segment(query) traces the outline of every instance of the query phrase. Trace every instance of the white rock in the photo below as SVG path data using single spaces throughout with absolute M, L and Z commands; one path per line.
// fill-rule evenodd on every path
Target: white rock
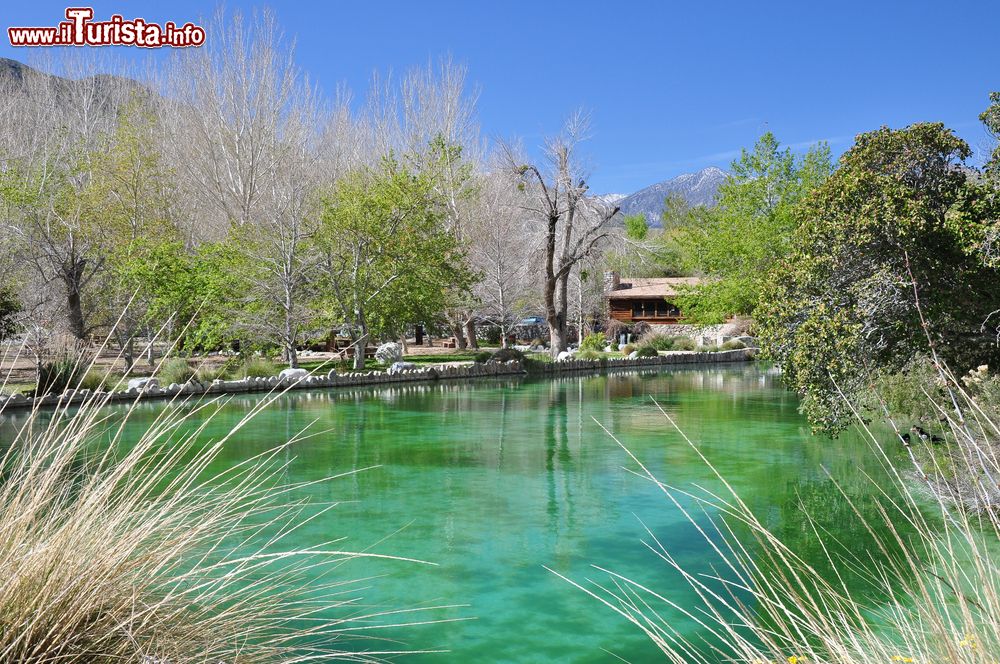
M 295 381 L 300 380 L 308 376 L 308 371 L 300 368 L 288 368 L 281 371 L 277 377 L 281 380 Z
M 138 390 L 143 390 L 159 386 L 158 379 L 154 377 L 144 377 L 140 378 L 134 378 L 129 380 L 127 384 L 127 389 L 130 393 L 133 389 Z
M 555 360 L 561 362 L 573 359 L 573 354 L 569 351 L 561 351 Z

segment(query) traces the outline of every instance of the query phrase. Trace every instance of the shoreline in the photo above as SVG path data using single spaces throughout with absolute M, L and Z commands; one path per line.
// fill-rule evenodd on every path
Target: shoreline
M 100 397 L 107 403 L 174 398 L 178 396 L 193 396 L 271 391 L 279 388 L 285 390 L 351 387 L 407 382 L 472 379 L 519 375 L 548 376 L 579 372 L 699 364 L 715 364 L 754 361 L 757 349 L 745 348 L 718 352 L 673 351 L 656 357 L 640 358 L 605 358 L 594 360 L 571 360 L 536 363 L 534 370 L 529 373 L 518 359 L 503 363 L 493 363 L 406 369 L 393 374 L 381 371 L 337 373 L 333 370 L 325 374 L 312 374 L 301 378 L 257 377 L 226 381 L 216 380 L 207 385 L 195 382 L 138 388 L 109 392 L 85 390 L 71 390 L 58 395 L 52 394 L 41 397 L 30 397 L 18 394 L 0 397 L 0 413 L 10 409 L 32 409 L 36 407 L 68 406 L 78 404 L 95 397 Z

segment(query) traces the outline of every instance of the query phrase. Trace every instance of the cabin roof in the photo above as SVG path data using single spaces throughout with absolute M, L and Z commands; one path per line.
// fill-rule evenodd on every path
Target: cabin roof
M 703 279 L 696 277 L 648 278 L 627 278 L 623 277 L 620 281 L 620 285 L 617 289 L 606 293 L 607 299 L 640 299 L 669 297 L 678 295 L 681 287 L 686 286 L 694 286 L 702 283 Z

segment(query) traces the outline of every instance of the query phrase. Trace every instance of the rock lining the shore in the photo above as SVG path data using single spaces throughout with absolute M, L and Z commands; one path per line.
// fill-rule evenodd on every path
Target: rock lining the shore
M 325 374 L 283 374 L 269 377 L 250 377 L 233 381 L 215 380 L 210 384 L 191 382 L 160 387 L 155 379 L 139 384 L 129 380 L 127 389 L 104 395 L 109 402 L 118 402 L 208 394 L 222 394 L 271 391 L 277 389 L 308 389 L 371 385 L 415 381 L 470 379 L 517 375 L 527 373 L 519 360 L 459 366 L 404 368 L 392 373 L 374 371 L 337 373 L 334 369 Z M 540 375 L 551 375 L 607 369 L 623 369 L 694 364 L 742 362 L 753 360 L 757 354 L 754 348 L 716 352 L 696 352 L 674 351 L 653 357 L 625 358 L 604 358 L 592 360 L 569 360 L 536 363 L 535 372 Z M 10 408 L 31 408 L 35 406 L 61 406 L 82 402 L 95 396 L 95 392 L 88 390 L 72 390 L 60 395 L 48 395 L 32 398 L 19 393 L 0 398 L 0 411 Z

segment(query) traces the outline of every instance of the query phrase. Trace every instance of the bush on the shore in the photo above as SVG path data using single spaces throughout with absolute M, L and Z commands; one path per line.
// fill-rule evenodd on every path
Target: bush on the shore
M 595 332 L 586 335 L 580 343 L 579 348 L 582 351 L 590 350 L 595 351 L 603 351 L 608 342 L 603 332 Z
M 627 357 L 629 355 L 635 350 L 635 345 L 627 344 L 621 348 L 621 352 Z
M 180 384 L 185 384 L 197 375 L 195 368 L 190 365 L 186 358 L 174 357 L 163 361 L 155 374 L 161 385 L 168 385 L 173 383 Z
M 715 353 L 721 350 L 719 346 L 715 344 L 709 344 L 696 347 L 696 352 L 700 352 Z
M 697 343 L 689 337 L 676 337 L 673 343 L 673 350 L 680 351 L 691 351 L 695 350 Z
M 473 362 L 479 364 L 483 364 L 489 361 L 493 355 L 493 351 L 484 350 L 476 352 L 473 356 Z
M 721 345 L 721 350 L 725 351 L 742 349 L 746 348 L 746 344 L 740 340 L 732 339 L 725 342 Z
M 658 352 L 654 347 L 647 345 L 640 347 L 636 349 L 637 357 L 654 357 L 658 356 Z
M 518 361 L 523 361 L 525 357 L 524 353 L 514 348 L 509 347 L 507 348 L 502 348 L 491 355 L 486 362 L 507 362 L 515 360 Z
M 269 359 L 262 357 L 251 357 L 246 359 L 242 365 L 236 370 L 240 378 L 257 377 L 270 377 L 279 374 L 279 368 Z
M 582 349 L 574 355 L 573 359 L 580 360 L 596 360 L 604 357 L 603 353 L 593 349 L 587 348 L 589 349 Z
M 42 363 L 38 372 L 38 381 L 35 388 L 35 396 L 42 396 L 46 394 L 60 394 L 71 388 L 75 387 L 82 371 L 79 359 L 69 354 L 54 360 Z

